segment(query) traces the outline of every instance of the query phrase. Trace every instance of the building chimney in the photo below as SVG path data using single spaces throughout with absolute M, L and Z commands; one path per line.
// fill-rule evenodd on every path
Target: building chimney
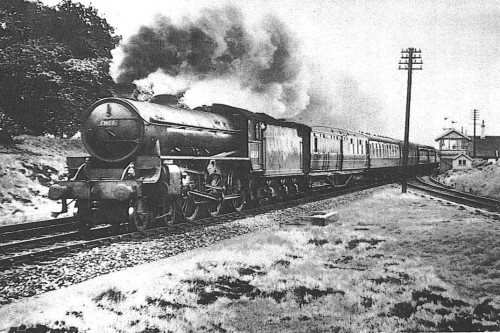
M 483 139 L 484 141 L 485 137 L 485 124 L 483 119 L 481 127 L 481 132 L 480 139 Z

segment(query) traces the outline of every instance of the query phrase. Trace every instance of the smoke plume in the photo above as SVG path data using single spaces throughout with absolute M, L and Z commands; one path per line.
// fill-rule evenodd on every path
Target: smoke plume
M 327 71 L 323 70 L 317 65 L 309 66 L 311 75 L 314 79 L 309 90 L 310 102 L 307 108 L 292 118 L 294 120 L 306 123 L 311 125 L 318 124 L 327 125 L 338 128 L 371 133 L 376 134 L 385 134 L 387 119 L 382 119 L 383 110 L 383 106 L 379 100 L 364 92 L 353 78 L 344 74 L 338 74 L 333 77 L 327 76 Z
M 119 83 L 135 81 L 138 85 L 151 85 L 155 93 L 176 93 L 187 91 L 185 101 L 189 106 L 189 96 L 194 96 L 189 90 L 197 91 L 197 100 L 206 103 L 219 102 L 252 109 L 255 105 L 247 103 L 256 98 L 271 100 L 266 110 L 254 110 L 279 115 L 287 111 L 292 114 L 304 109 L 308 102 L 307 87 L 301 74 L 302 63 L 300 53 L 300 46 L 296 38 L 279 19 L 273 16 L 265 16 L 259 26 L 249 28 L 245 24 L 243 15 L 239 9 L 230 6 L 218 9 L 208 9 L 196 20 L 185 18 L 181 24 L 174 25 L 168 17 L 158 16 L 153 26 L 142 26 L 136 35 L 132 36 L 128 42 L 120 47 L 124 56 L 114 80 Z M 246 95 L 243 102 L 247 105 L 235 105 L 239 101 L 224 101 L 224 95 L 227 95 L 228 82 L 238 96 Z M 203 96 L 200 86 L 213 92 L 223 96 Z M 226 90 L 220 91 L 219 86 L 223 86 Z M 269 110 L 271 104 L 273 109 Z
M 293 118 L 310 123 L 320 123 L 348 129 L 375 132 L 383 129 L 383 122 L 378 118 L 382 108 L 378 101 L 363 92 L 354 80 L 347 76 L 331 77 L 316 64 L 312 64 L 303 57 L 298 39 L 276 16 L 264 16 L 261 21 L 251 27 L 247 24 L 241 11 L 232 5 L 223 8 L 202 10 L 197 19 L 184 18 L 181 23 L 175 24 L 167 17 L 158 15 L 153 26 L 142 26 L 136 34 L 120 47 L 123 59 L 112 75 L 118 83 L 133 82 L 157 94 L 166 93 L 178 95 L 183 92 L 183 103 L 191 107 L 221 103 L 265 113 L 275 117 Z

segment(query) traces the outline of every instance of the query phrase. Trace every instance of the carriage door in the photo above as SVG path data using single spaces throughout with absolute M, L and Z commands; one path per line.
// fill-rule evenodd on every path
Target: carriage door
M 263 129 L 265 124 L 257 121 L 249 120 L 248 122 L 249 148 L 249 153 L 252 169 L 254 171 L 262 171 L 264 162 L 263 149 Z

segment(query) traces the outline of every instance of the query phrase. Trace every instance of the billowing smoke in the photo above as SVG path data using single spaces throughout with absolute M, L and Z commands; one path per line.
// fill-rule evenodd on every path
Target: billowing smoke
M 183 102 L 191 107 L 221 103 L 243 108 L 256 112 L 263 112 L 275 117 L 293 117 L 311 123 L 329 124 L 336 127 L 382 133 L 383 123 L 379 118 L 382 106 L 374 99 L 362 91 L 354 80 L 346 76 L 331 77 L 318 67 L 307 63 L 301 52 L 301 46 L 297 38 L 280 20 L 273 16 L 266 16 L 252 27 L 247 24 L 241 11 L 235 7 L 229 6 L 224 8 L 203 10 L 197 19 L 184 18 L 181 23 L 174 24 L 172 20 L 164 16 L 158 16 L 153 26 L 144 26 L 120 48 L 123 58 L 112 74 L 117 83 L 133 82 L 158 94 L 165 93 L 178 95 L 183 92 Z
M 116 83 L 131 82 L 152 87 L 155 93 L 178 93 L 186 90 L 184 102 L 191 106 L 216 102 L 229 104 L 275 115 L 292 114 L 304 109 L 308 105 L 307 82 L 303 74 L 299 43 L 295 36 L 274 16 L 264 17 L 259 26 L 250 28 L 245 25 L 243 15 L 239 9 L 230 6 L 219 9 L 205 9 L 197 20 L 185 18 L 181 24 L 175 25 L 168 17 L 158 16 L 153 26 L 144 26 L 125 44 L 121 46 L 124 57 L 115 76 Z
M 322 70 L 317 66 L 310 66 L 311 77 L 313 77 L 312 84 L 309 90 L 310 102 L 306 109 L 297 115 L 292 119 L 309 124 L 317 124 L 328 125 L 334 127 L 377 134 L 384 134 L 386 127 L 387 120 L 382 119 L 383 110 L 383 106 L 380 101 L 364 92 L 353 78 L 344 74 L 338 74 L 333 77 L 327 76 L 327 71 Z

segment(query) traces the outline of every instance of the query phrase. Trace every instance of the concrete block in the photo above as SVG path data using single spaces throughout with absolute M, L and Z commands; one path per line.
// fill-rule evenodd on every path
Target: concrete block
M 281 223 L 280 226 L 285 225 L 302 226 L 306 226 L 310 225 L 315 226 L 325 226 L 340 220 L 340 216 L 339 212 L 335 211 L 313 211 L 310 215 L 300 216 L 291 221 L 287 223 Z

